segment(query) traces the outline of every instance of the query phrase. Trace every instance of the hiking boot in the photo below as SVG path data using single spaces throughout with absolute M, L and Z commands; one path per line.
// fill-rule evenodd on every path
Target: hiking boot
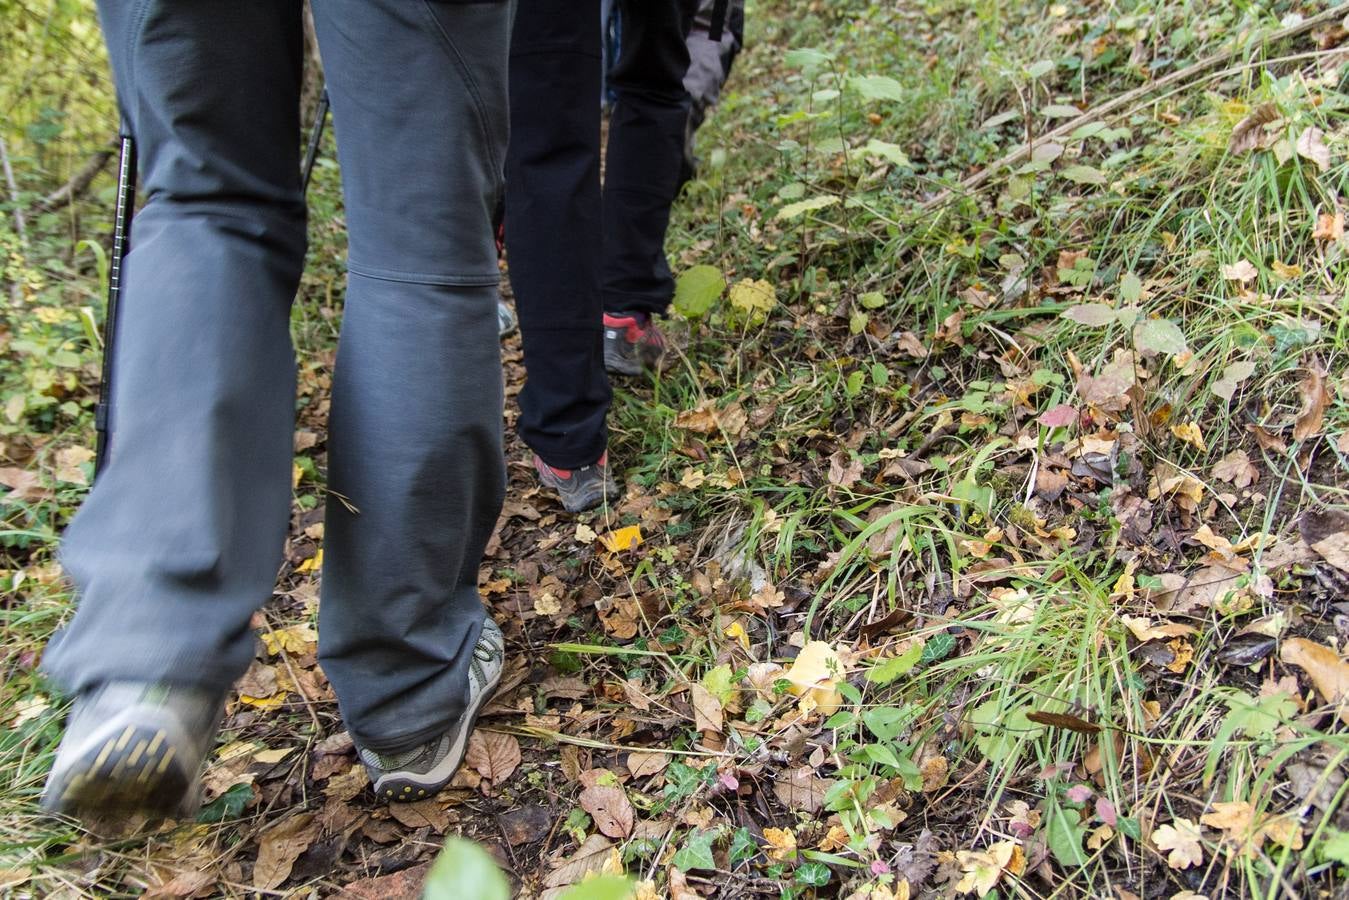
M 504 661 L 504 638 L 500 629 L 492 619 L 486 618 L 470 662 L 468 704 L 462 716 L 448 732 L 411 750 L 397 753 L 381 753 L 358 746 L 359 757 L 366 767 L 375 793 L 381 799 L 392 801 L 416 801 L 432 795 L 449 782 L 461 764 L 481 707 L 492 695 L 500 682 Z
M 618 496 L 618 487 L 608 469 L 606 452 L 599 461 L 588 466 L 569 470 L 552 467 L 535 454 L 533 462 L 542 484 L 557 491 L 564 507 L 568 512 L 577 513 L 599 505 Z
M 514 332 L 518 326 L 518 322 L 515 314 L 510 305 L 503 300 L 499 300 L 497 306 L 499 333 L 499 338 L 505 338 Z
M 109 812 L 191 817 L 200 804 L 199 772 L 212 745 L 223 711 L 223 699 L 191 687 L 112 681 L 88 692 L 75 701 L 40 804 L 46 811 L 68 815 Z
M 666 346 L 664 336 L 648 314 L 637 312 L 604 313 L 603 319 L 604 331 L 603 340 L 605 368 L 612 373 L 630 375 L 639 375 L 645 370 L 658 371 L 662 369 Z

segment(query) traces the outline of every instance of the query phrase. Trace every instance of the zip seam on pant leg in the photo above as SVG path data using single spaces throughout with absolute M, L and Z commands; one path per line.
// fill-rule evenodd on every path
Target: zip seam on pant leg
M 423 0 L 423 7 L 428 18 L 439 35 L 448 53 L 458 68 L 465 87 L 471 98 L 478 115 L 478 123 L 494 172 L 498 173 L 504 171 L 504 161 L 500 158 L 491 136 L 491 131 L 488 121 L 488 114 L 477 83 L 470 68 L 431 7 L 429 0 Z

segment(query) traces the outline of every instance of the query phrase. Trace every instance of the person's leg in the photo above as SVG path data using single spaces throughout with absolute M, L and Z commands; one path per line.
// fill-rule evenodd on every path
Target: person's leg
M 298 145 L 302 36 L 299 2 L 106 2 L 99 4 L 121 107 L 139 147 L 145 204 L 133 223 L 114 353 L 109 462 L 63 540 L 62 559 L 81 597 L 73 622 L 46 652 L 44 664 L 58 684 L 78 697 L 44 800 L 56 809 L 108 804 L 166 808 L 184 794 L 209 744 L 221 698 L 250 662 L 255 645 L 249 617 L 272 593 L 287 521 L 294 403 L 294 368 L 288 323 L 306 247 Z
M 506 175 L 507 243 L 510 276 L 520 322 L 527 381 L 519 396 L 521 438 L 547 465 L 568 470 L 589 466 L 599 460 L 607 447 L 606 417 L 612 397 L 603 362 L 599 273 L 603 236 L 600 195 L 600 38 L 597 0 L 530 0 L 519 7 L 514 28 L 510 59 L 511 135 Z
M 287 523 L 294 402 L 294 368 L 288 310 L 298 283 L 305 248 L 304 207 L 299 185 L 298 102 L 301 57 L 300 6 L 292 2 L 108 3 L 99 5 L 122 106 L 138 144 L 146 202 L 133 221 L 113 369 L 109 463 L 64 538 L 62 558 L 80 593 L 75 620 L 46 656 L 46 667 L 65 688 L 76 693 L 108 680 L 162 681 L 193 684 L 222 693 L 247 666 L 255 646 L 249 616 L 271 595 Z
M 686 39 L 697 4 L 696 0 L 620 0 L 623 35 L 619 59 L 610 74 L 610 83 L 618 97 L 610 122 L 604 189 L 605 256 L 602 277 L 604 310 L 609 313 L 664 314 L 673 295 L 673 280 L 663 248 L 670 211 L 679 182 L 689 101 L 682 82 L 689 63 Z
M 349 236 L 348 284 L 329 424 L 329 487 L 319 653 L 353 738 L 365 750 L 394 755 L 440 738 L 470 716 L 470 677 L 485 613 L 477 588 L 478 568 L 503 501 L 505 478 L 502 438 L 503 389 L 496 320 L 498 275 L 492 221 L 500 194 L 508 127 L 506 74 L 511 11 L 509 2 L 465 4 L 400 0 L 321 0 L 313 8 L 333 109 Z

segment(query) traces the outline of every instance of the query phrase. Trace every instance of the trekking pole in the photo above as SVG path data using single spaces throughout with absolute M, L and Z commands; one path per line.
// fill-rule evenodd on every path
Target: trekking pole
M 137 152 L 134 138 L 124 124 L 120 136 L 118 177 L 111 257 L 109 267 L 106 313 L 100 381 L 95 412 L 95 478 L 102 472 L 106 464 L 110 440 L 110 412 L 114 349 L 117 327 L 123 264 L 130 247 L 130 224 L 135 202 L 137 170 Z M 329 110 L 329 99 L 326 90 L 321 93 L 302 166 L 302 193 L 307 193 Z
M 325 125 L 328 115 L 330 104 L 329 98 L 325 87 L 322 91 L 315 111 L 309 139 L 302 165 L 302 191 L 306 196 L 318 154 Z
M 95 457 L 95 477 L 103 470 L 108 455 L 112 368 L 121 288 L 123 263 L 129 249 L 130 219 L 135 201 L 136 187 L 137 153 L 134 139 L 124 124 L 120 137 L 118 177 L 111 258 L 109 263 L 106 312 L 100 385 L 97 404 L 95 408 L 96 446 Z

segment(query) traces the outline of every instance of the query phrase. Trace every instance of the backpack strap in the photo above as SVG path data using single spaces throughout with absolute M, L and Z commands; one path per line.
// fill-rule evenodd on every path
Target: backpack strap
M 708 39 L 719 43 L 723 36 L 728 15 L 729 0 L 715 0 L 711 14 L 708 35 Z

